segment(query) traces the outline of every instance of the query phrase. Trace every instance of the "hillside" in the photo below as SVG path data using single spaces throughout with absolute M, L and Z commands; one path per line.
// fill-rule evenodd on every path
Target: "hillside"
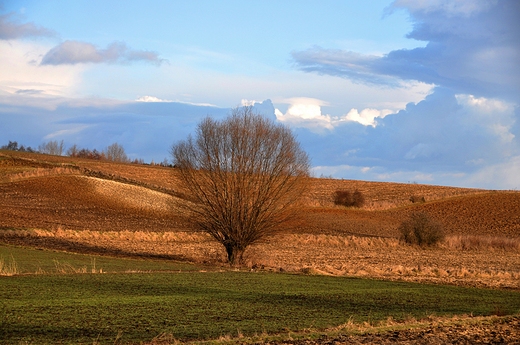
M 311 178 L 310 187 L 298 226 L 247 249 L 245 264 L 252 269 L 279 270 L 312 274 L 330 274 L 473 286 L 520 289 L 520 192 L 492 191 L 436 186 Z M 4 151 L 0 151 L 0 243 L 101 255 L 171 259 L 220 265 L 225 264 L 225 254 L 222 247 L 208 235 L 191 231 L 178 206 L 184 202 L 183 193 L 177 182 L 175 169 L 158 166 L 124 164 Z M 399 243 L 398 225 L 414 211 L 424 211 L 442 223 L 448 236 L 438 247 L 425 249 Z M 333 205 L 333 195 L 336 190 L 348 190 L 352 192 L 357 189 L 363 193 L 367 202 L 361 210 Z M 425 203 L 411 203 L 410 196 L 424 197 Z
M 174 169 L 158 166 L 125 164 L 7 151 L 1 151 L 0 159 L 0 228 L 26 228 L 113 231 L 160 231 L 187 230 L 176 204 L 182 201 Z M 312 178 L 302 226 L 296 231 L 300 233 L 358 235 L 396 237 L 398 224 L 413 211 L 424 211 L 443 223 L 448 234 L 495 235 L 514 237 L 520 236 L 520 192 L 494 191 L 414 184 L 374 182 Z M 362 210 L 333 205 L 333 195 L 336 190 L 361 190 L 366 201 Z M 411 203 L 410 196 L 425 197 L 426 203 Z

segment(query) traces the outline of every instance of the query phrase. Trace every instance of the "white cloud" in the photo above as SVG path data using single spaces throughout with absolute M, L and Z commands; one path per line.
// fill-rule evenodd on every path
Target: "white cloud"
M 145 95 L 147 96 L 143 96 L 135 100 L 138 102 L 172 102 L 174 101 L 161 99 L 153 96 L 151 96 Z
M 262 103 L 254 100 L 252 100 L 242 99 L 241 102 L 241 106 L 253 106 L 257 103 Z
M 438 11 L 444 12 L 447 15 L 458 15 L 469 16 L 488 9 L 492 6 L 496 4 L 497 0 L 459 0 L 455 1 L 451 0 L 430 0 L 426 1 L 410 0 L 396 0 L 393 4 L 394 7 L 398 7 L 407 8 L 415 12 L 421 12 L 426 13 Z
M 296 127 L 301 127 L 310 129 L 316 132 L 321 132 L 325 129 L 333 130 L 332 120 L 330 115 L 323 115 L 321 112 L 321 106 L 328 105 L 327 103 L 318 99 L 301 97 L 297 98 L 291 98 L 284 101 L 290 105 L 285 115 L 279 109 L 275 109 L 275 113 L 276 117 L 279 121 L 284 122 Z
M 158 57 L 157 53 L 148 51 L 130 49 L 124 42 L 113 42 L 105 49 L 99 49 L 91 43 L 77 41 L 67 40 L 47 52 L 41 61 L 41 65 L 55 65 L 89 63 L 126 63 L 134 61 L 144 61 L 159 65 L 165 61 Z
M 514 109 L 514 104 L 497 99 L 481 97 L 476 97 L 472 95 L 464 94 L 457 94 L 455 96 L 458 102 L 463 105 L 473 108 L 481 112 L 490 113 L 497 112 L 512 112 Z
M 77 134 L 91 127 L 90 125 L 74 125 L 67 129 L 61 129 L 46 135 L 44 137 L 45 140 L 55 139 L 56 138 L 60 139 L 64 137 L 69 137 Z
M 301 97 L 299 98 L 291 98 L 284 101 L 291 104 L 284 115 L 279 109 L 275 109 L 275 114 L 278 120 L 289 124 L 295 127 L 300 127 L 307 128 L 316 132 L 322 133 L 324 129 L 331 130 L 347 122 L 355 122 L 367 126 L 376 127 L 378 118 L 383 118 L 395 111 L 387 109 L 379 110 L 371 108 L 364 109 L 360 112 L 356 109 L 351 109 L 346 115 L 338 116 L 333 116 L 326 114 L 322 114 L 321 107 L 330 105 L 318 99 Z
M 516 136 L 511 131 L 516 120 L 514 112 L 515 108 L 514 104 L 497 99 L 494 99 L 482 97 L 476 97 L 472 95 L 460 94 L 455 95 L 458 103 L 462 106 L 465 113 L 470 113 L 473 121 L 488 129 L 489 132 L 497 137 L 505 144 L 511 144 Z
M 474 188 L 520 190 L 520 181 L 517 176 L 520 176 L 520 156 L 516 156 L 505 162 L 482 167 L 473 172 L 439 171 L 429 173 L 417 170 L 394 170 L 380 166 L 375 166 L 371 167 L 351 165 L 323 166 L 317 166 L 312 168 L 313 175 L 317 177 L 321 176 L 359 180 L 382 181 L 409 183 L 415 182 L 419 183 Z
M 0 40 L 8 40 L 24 38 L 29 37 L 38 37 L 53 36 L 56 34 L 51 30 L 37 26 L 32 23 L 18 23 L 8 19 L 15 17 L 11 14 L 7 14 L 3 15 L 0 15 Z M 1 4 L 0 7 L 1 10 Z
M 14 104 L 40 106 L 47 108 L 54 108 L 62 97 L 74 97 L 81 82 L 85 66 L 40 66 L 39 61 L 48 47 L 44 44 L 24 42 L 17 40 L 9 42 L 0 40 L 0 66 L 9 66 L 9 68 L 0 68 L 0 97 L 3 104 Z
M 163 99 L 153 96 L 146 95 L 141 97 L 140 97 L 135 100 L 136 102 L 153 103 L 176 103 L 189 105 L 205 107 L 216 107 L 216 105 L 208 103 L 200 103 L 188 102 L 180 101 L 176 100 L 176 101 L 171 100 Z
M 377 166 L 370 167 L 366 166 L 345 165 L 329 166 L 316 166 L 311 169 L 312 175 L 318 177 L 323 176 L 327 177 L 331 176 L 335 178 L 341 178 L 357 180 L 379 181 L 398 182 L 408 183 L 412 182 L 425 183 L 425 184 L 434 182 L 436 178 L 434 174 L 419 172 L 421 171 L 391 171 L 383 167 Z
M 411 15 L 413 29 L 407 36 L 412 39 L 428 42 L 426 46 L 413 49 L 394 50 L 381 57 L 365 55 L 354 52 L 316 47 L 292 53 L 293 58 L 300 70 L 326 75 L 332 75 L 364 83 L 386 85 L 396 88 L 401 80 L 414 80 L 445 87 L 450 87 L 458 93 L 473 94 L 481 96 L 519 101 L 520 87 L 520 70 L 517 63 L 520 59 L 520 42 L 517 35 L 520 30 L 520 22 L 517 15 L 520 11 L 520 1 L 463 1 L 436 0 L 432 1 L 396 1 L 393 6 L 406 8 Z
M 469 176 L 465 182 L 469 185 L 474 186 L 478 186 L 483 188 L 502 189 L 520 189 L 520 156 L 515 156 L 504 162 L 497 164 L 486 166 Z
M 383 118 L 387 115 L 395 112 L 387 109 L 380 110 L 369 108 L 366 109 L 364 109 L 359 113 L 357 109 L 352 109 L 345 115 L 344 120 L 349 121 L 357 122 L 365 126 L 369 126 L 376 127 L 377 123 L 376 118 Z

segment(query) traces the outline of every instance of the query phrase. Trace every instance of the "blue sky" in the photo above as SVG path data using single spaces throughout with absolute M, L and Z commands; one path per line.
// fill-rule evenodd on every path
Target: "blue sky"
M 35 147 L 48 140 L 64 140 L 65 144 L 101 150 L 115 141 L 122 144 L 131 158 L 160 161 L 168 157 L 169 146 L 192 133 L 199 120 L 208 115 L 222 119 L 235 106 L 251 104 L 266 116 L 291 128 L 311 158 L 314 175 L 366 180 L 407 182 L 501 189 L 520 189 L 520 23 L 520 2 L 513 0 L 495 0 L 297 1 L 4 1 L 0 1 L 0 146 L 11 140 Z

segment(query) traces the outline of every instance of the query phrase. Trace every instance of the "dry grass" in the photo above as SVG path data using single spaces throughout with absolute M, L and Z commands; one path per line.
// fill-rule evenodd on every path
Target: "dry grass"
M 0 276 L 11 276 L 19 274 L 19 271 L 18 266 L 13 256 L 12 258 L 12 255 L 10 259 L 5 259 L 2 257 L 0 257 Z
M 53 260 L 55 267 L 55 273 L 62 274 L 87 274 L 85 273 L 94 274 L 99 274 L 103 273 L 103 268 L 97 268 L 95 258 L 93 258 L 90 267 L 86 266 L 82 266 L 78 267 L 73 265 L 69 263 L 63 263 L 58 260 Z M 44 272 L 39 272 L 42 273 Z
M 135 256 L 173 258 L 200 263 L 208 263 L 220 265 L 226 263 L 225 254 L 220 244 L 216 242 L 207 233 L 173 231 L 169 232 L 135 231 L 112 231 L 68 230 L 60 228 L 56 230 L 33 229 L 29 230 L 5 230 L 1 233 L 5 241 L 9 242 L 9 238 L 16 239 L 14 243 L 35 243 L 30 240 L 37 238 L 36 246 L 44 246 L 71 251 L 94 252 L 100 254 L 127 256 Z
M 49 169 L 43 168 L 38 168 L 30 170 L 26 170 L 18 173 L 12 174 L 9 177 L 9 181 L 12 182 L 21 180 L 29 178 L 35 178 L 51 176 L 62 175 L 79 175 L 80 173 L 78 169 L 69 168 L 63 167 L 57 167 Z
M 456 235 L 454 236 L 450 236 L 445 239 L 444 243 L 447 247 L 463 251 L 478 250 L 495 251 L 493 250 L 505 251 L 520 252 L 520 238 L 510 238 L 497 236 L 493 237 L 489 236 L 465 235 Z
M 90 177 L 85 177 L 94 188 L 94 192 L 106 198 L 111 198 L 112 200 L 122 204 L 141 209 L 146 209 L 169 212 L 173 210 L 178 201 L 170 195 L 166 194 L 143 187 L 128 184 L 124 184 L 114 181 Z
M 248 256 L 250 266 L 270 269 L 300 272 L 310 274 L 342 275 L 423 282 L 444 283 L 460 285 L 512 288 L 520 289 L 520 255 L 519 251 L 500 250 L 490 251 L 485 248 L 470 251 L 460 250 L 444 245 L 428 249 L 400 244 L 398 240 L 393 238 L 372 238 L 351 236 L 347 237 L 328 235 L 301 235 L 291 234 L 251 248 Z
M 287 234 L 274 237 L 267 241 L 251 247 L 245 254 L 245 266 L 251 269 L 294 272 L 308 274 L 368 277 L 383 279 L 438 283 L 484 287 L 520 289 L 520 251 L 509 247 L 505 249 L 482 247 L 476 247 L 470 250 L 453 247 L 450 237 L 437 248 L 423 249 L 417 246 L 402 245 L 397 238 L 345 236 L 318 234 Z M 97 247 L 108 248 L 127 255 L 157 255 L 216 265 L 225 265 L 225 254 L 223 248 L 207 234 L 187 232 L 113 231 L 102 232 L 85 230 L 83 231 L 58 229 L 54 231 L 46 230 L 18 230 L 4 231 L 5 235 L 15 237 L 61 239 L 73 246 L 65 249 Z
M 338 326 L 323 330 L 318 330 L 311 328 L 295 332 L 290 332 L 275 334 L 262 333 L 246 337 L 237 330 L 237 335 L 228 334 L 214 340 L 190 342 L 186 343 L 174 338 L 171 334 L 164 333 L 154 338 L 148 345 L 170 345 L 193 344 L 205 345 L 238 344 L 285 344 L 289 345 L 350 344 L 441 344 L 452 343 L 456 344 L 485 343 L 491 344 L 500 343 L 517 343 L 519 319 L 518 317 L 457 315 L 452 317 L 429 316 L 418 320 L 412 317 L 401 321 L 396 321 L 392 317 L 376 323 L 372 322 L 357 323 L 352 320 Z

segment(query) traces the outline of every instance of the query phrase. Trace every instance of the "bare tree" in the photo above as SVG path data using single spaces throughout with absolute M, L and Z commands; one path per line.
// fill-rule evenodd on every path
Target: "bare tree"
M 41 144 L 38 149 L 39 152 L 44 154 L 55 155 L 61 156 L 63 154 L 64 146 L 64 142 L 62 139 L 60 142 L 56 141 L 50 141 L 46 143 Z
M 289 129 L 282 125 L 274 123 L 253 112 L 251 107 L 236 108 L 226 120 L 218 121 L 206 117 L 197 127 L 195 140 L 191 137 L 172 146 L 171 153 L 184 188 L 189 194 L 190 202 L 186 203 L 192 221 L 197 228 L 210 234 L 225 247 L 228 260 L 231 264 L 241 263 L 246 247 L 278 232 L 297 215 L 298 202 L 305 191 L 307 179 L 309 175 L 309 160 L 307 154 L 302 150 Z
M 124 148 L 120 145 L 116 143 L 114 143 L 107 147 L 107 148 L 105 152 L 103 152 L 105 156 L 106 159 L 111 161 L 118 162 L 128 162 L 129 160 L 125 152 Z
M 78 155 L 79 149 L 77 145 L 75 144 L 69 148 L 66 153 L 67 156 L 72 157 L 77 157 Z

